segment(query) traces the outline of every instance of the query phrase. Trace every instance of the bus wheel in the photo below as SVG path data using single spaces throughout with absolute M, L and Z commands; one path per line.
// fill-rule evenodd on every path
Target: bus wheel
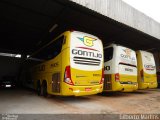
M 47 97 L 48 93 L 47 92 L 47 83 L 45 82 L 42 83 L 42 87 L 41 91 L 43 96 L 46 97 Z
M 40 82 L 37 82 L 37 93 L 39 97 L 41 94 L 41 87 Z

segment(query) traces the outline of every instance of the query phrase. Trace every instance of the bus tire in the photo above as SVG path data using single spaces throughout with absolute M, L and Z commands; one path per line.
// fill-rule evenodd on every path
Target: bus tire
M 39 80 L 37 83 L 37 95 L 40 96 L 41 94 L 41 86 Z
M 42 89 L 41 93 L 42 91 L 42 96 L 47 97 L 48 93 L 47 92 L 47 85 L 46 81 L 43 81 L 42 86 L 42 87 L 41 91 Z

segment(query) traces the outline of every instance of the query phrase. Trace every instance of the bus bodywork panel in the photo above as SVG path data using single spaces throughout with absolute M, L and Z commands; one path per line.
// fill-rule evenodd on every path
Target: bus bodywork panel
M 107 56 L 107 53 L 109 54 L 109 53 L 113 54 L 109 57 L 111 58 L 104 58 L 106 59 L 104 64 L 105 68 L 104 67 L 105 72 L 105 76 L 104 91 L 117 91 L 130 92 L 134 91 L 138 89 L 137 76 L 137 63 L 135 51 L 132 50 L 128 48 L 121 46 L 113 44 L 106 48 L 106 52 L 103 53 L 105 54 L 103 55 Z M 107 52 L 110 49 L 111 52 Z M 108 88 L 107 86 L 108 84 Z M 108 47 L 108 50 L 107 49 Z
M 47 92 L 50 94 L 68 96 L 70 96 L 75 95 L 73 96 L 89 95 L 96 94 L 102 92 L 103 88 L 102 79 L 103 57 L 103 47 L 101 41 L 96 37 L 92 35 L 76 31 L 67 31 L 55 39 L 59 39 L 62 36 L 64 36 L 64 39 L 62 43 L 62 47 L 60 52 L 57 56 L 52 59 L 42 63 L 32 68 L 32 77 L 34 80 L 35 88 L 37 88 L 37 81 L 40 81 L 41 86 L 44 80 L 47 82 Z M 38 69 L 42 66 L 45 66 L 45 70 Z M 94 52 L 94 49 L 98 49 L 96 50 Z
M 47 88 L 48 93 L 51 94 L 53 90 L 52 89 L 52 83 L 53 85 L 52 81 L 53 77 L 55 77 L 57 74 L 57 77 L 61 77 L 61 67 L 62 69 L 61 62 L 61 54 L 59 54 L 54 60 L 54 61 L 52 60 L 48 61 L 34 67 L 32 71 L 32 78 L 34 81 L 34 87 L 37 88 L 37 82 L 39 81 L 41 85 L 44 80 L 46 82 L 48 87 Z
M 138 68 L 138 88 L 141 89 L 152 88 L 156 88 L 157 86 L 157 82 L 156 69 L 154 57 L 152 53 L 144 51 L 139 50 L 140 51 L 137 51 Z

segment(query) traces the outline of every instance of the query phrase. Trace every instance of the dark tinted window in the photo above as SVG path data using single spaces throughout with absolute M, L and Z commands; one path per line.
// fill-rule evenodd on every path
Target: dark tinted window
M 113 57 L 113 47 L 109 47 L 109 48 L 104 49 L 104 60 L 105 62 L 111 60 Z
M 32 57 L 44 60 L 48 60 L 53 58 L 57 56 L 61 51 L 64 38 L 64 36 L 63 36 L 59 38 L 58 39 L 47 46 L 44 46 L 46 47 L 41 50 L 35 55 Z

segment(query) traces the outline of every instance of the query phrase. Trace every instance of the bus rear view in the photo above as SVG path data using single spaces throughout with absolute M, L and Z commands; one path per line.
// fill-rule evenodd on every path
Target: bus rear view
M 42 95 L 45 96 L 48 94 L 54 95 L 71 96 L 76 96 L 89 95 L 96 94 L 102 92 L 103 88 L 103 48 L 101 40 L 100 40 L 96 37 L 90 34 L 85 33 L 76 31 L 66 31 L 47 44 L 39 50 L 32 55 L 35 58 L 39 60 L 44 60 L 39 64 L 38 64 L 31 69 L 32 77 L 32 78 L 34 82 L 34 86 L 37 91 L 38 95 Z
M 101 40 L 94 36 L 86 33 L 74 31 L 70 33 L 70 57 L 67 58 L 71 58 L 69 60 L 69 66 L 66 67 L 66 72 L 64 78 L 64 87 L 63 94 L 73 95 L 78 96 L 83 95 L 87 95 L 96 94 L 102 92 L 103 88 L 103 48 Z
M 121 46 L 114 44 L 112 44 L 104 49 L 104 71 L 105 69 L 104 75 L 105 73 L 104 82 L 104 91 L 119 91 L 130 92 L 134 91 L 138 89 L 137 76 L 137 63 L 135 51 L 126 47 Z
M 138 88 L 141 89 L 152 88 L 156 88 L 157 86 L 157 82 L 156 69 L 154 57 L 152 53 L 144 51 L 139 50 L 140 51 L 137 51 L 138 68 Z

